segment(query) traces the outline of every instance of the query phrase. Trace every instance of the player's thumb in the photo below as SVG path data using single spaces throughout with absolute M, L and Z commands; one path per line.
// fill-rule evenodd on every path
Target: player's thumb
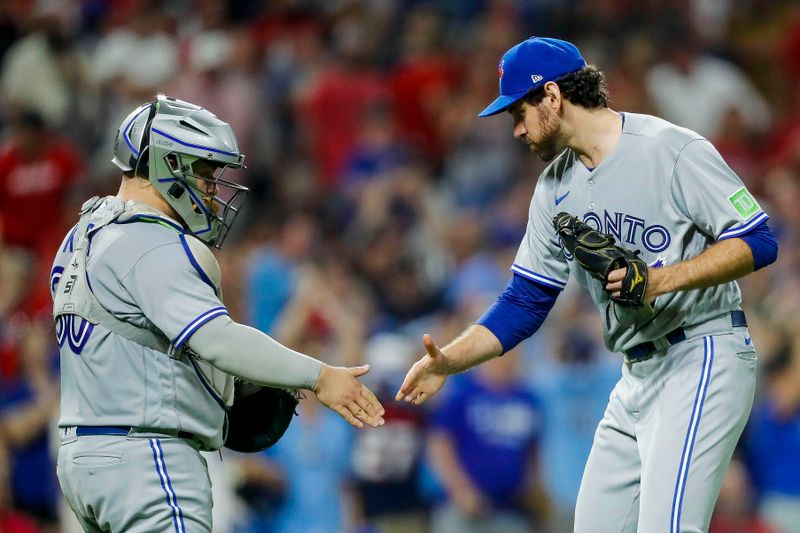
M 347 368 L 354 377 L 358 377 L 363 375 L 369 372 L 371 366 L 367 365 L 364 365 L 360 366 Z
M 426 349 L 427 353 L 430 357 L 437 357 L 440 353 L 439 349 L 434 342 L 430 334 L 423 334 L 423 344 Z

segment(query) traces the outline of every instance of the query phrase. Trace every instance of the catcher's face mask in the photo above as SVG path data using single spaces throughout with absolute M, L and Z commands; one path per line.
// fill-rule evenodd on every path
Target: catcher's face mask
M 248 189 L 241 185 L 221 178 L 227 168 L 244 169 L 244 155 L 239 152 L 237 141 L 230 126 L 205 109 L 183 101 L 159 95 L 156 101 L 144 105 L 133 111 L 122 123 L 117 133 L 113 163 L 124 171 L 132 171 L 148 179 L 180 217 L 188 230 L 202 241 L 220 248 L 238 214 Z

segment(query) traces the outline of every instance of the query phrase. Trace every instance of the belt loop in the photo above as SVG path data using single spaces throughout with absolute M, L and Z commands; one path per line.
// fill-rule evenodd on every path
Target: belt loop
M 666 337 L 662 337 L 655 339 L 652 341 L 654 345 L 655 349 L 654 351 L 658 351 L 664 349 L 665 349 L 671 346 L 671 344 L 667 339 Z

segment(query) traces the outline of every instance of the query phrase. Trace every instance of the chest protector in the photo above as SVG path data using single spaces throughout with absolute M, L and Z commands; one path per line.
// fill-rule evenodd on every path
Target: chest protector
M 186 346 L 176 351 L 169 338 L 148 320 L 146 327 L 142 327 L 120 319 L 109 312 L 99 301 L 90 288 L 86 269 L 87 252 L 91 236 L 107 225 L 117 221 L 124 221 L 138 215 L 165 216 L 159 212 L 137 202 L 104 201 L 98 197 L 94 197 L 83 204 L 80 214 L 80 219 L 73 237 L 73 252 L 55 291 L 53 310 L 54 319 L 67 314 L 76 315 L 93 324 L 98 324 L 127 339 L 175 358 L 187 360 L 194 368 L 205 388 L 226 411 L 233 401 L 234 390 L 232 377 L 197 358 Z M 185 239 L 195 259 L 214 285 L 218 297 L 222 298 L 220 286 L 221 277 L 219 265 L 213 255 L 204 244 L 188 234 Z
M 93 324 L 98 324 L 131 341 L 178 359 L 188 360 L 204 387 L 226 413 L 226 430 L 225 446 L 235 451 L 246 452 L 260 451 L 274 444 L 283 435 L 292 419 L 298 402 L 296 394 L 291 391 L 256 385 L 230 376 L 198 358 L 186 345 L 177 351 L 167 336 L 151 323 L 143 327 L 119 319 L 103 307 L 89 287 L 86 267 L 88 246 L 92 235 L 114 221 L 125 221 L 137 215 L 165 216 L 145 205 L 131 201 L 126 202 L 104 201 L 98 197 L 94 197 L 83 204 L 73 240 L 73 253 L 55 290 L 53 310 L 54 320 L 66 314 L 77 315 Z M 190 235 L 186 235 L 186 241 L 195 260 L 211 281 L 221 302 L 221 272 L 217 261 L 205 244 Z

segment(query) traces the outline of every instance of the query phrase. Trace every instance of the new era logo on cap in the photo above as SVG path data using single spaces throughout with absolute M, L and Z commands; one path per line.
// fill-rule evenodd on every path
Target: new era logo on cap
M 501 59 L 498 69 L 500 80 L 500 96 L 478 115 L 482 117 L 493 115 L 504 111 L 515 102 L 525 96 L 530 90 L 585 67 L 586 63 L 579 51 L 573 44 L 559 39 L 542 37 L 531 37 L 508 50 Z

